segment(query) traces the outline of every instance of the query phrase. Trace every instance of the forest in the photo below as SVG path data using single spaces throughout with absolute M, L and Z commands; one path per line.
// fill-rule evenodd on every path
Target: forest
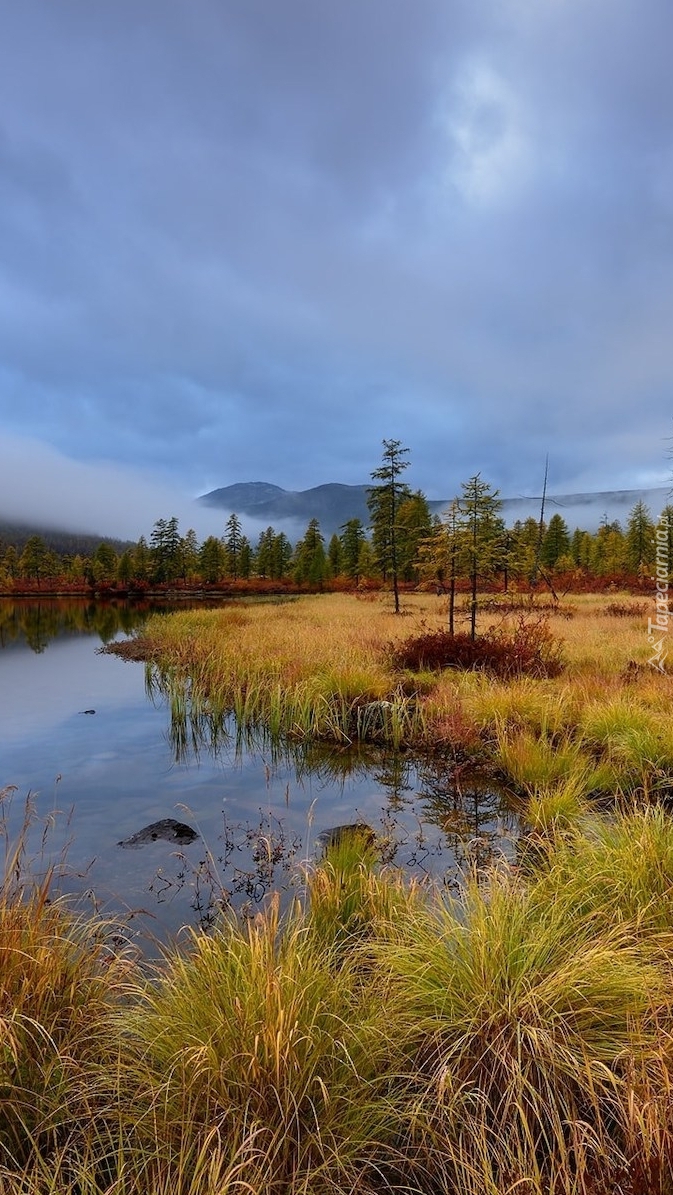
M 268 526 L 252 544 L 235 512 L 225 521 L 221 536 L 209 535 L 201 543 L 191 527 L 183 535 L 177 517 L 157 519 L 150 533 L 119 552 L 109 540 L 102 540 L 90 555 L 55 552 L 39 534 L 31 535 L 22 547 L 0 541 L 0 593 L 89 591 L 142 592 L 149 589 L 264 588 L 270 583 L 310 590 L 397 586 L 435 588 L 440 592 L 464 588 L 476 572 L 482 587 L 501 590 L 545 587 L 555 593 L 648 585 L 656 559 L 656 522 L 650 510 L 641 500 L 635 503 L 624 526 L 605 517 L 596 531 L 570 527 L 558 511 L 505 525 L 498 493 L 477 474 L 466 481 L 441 518 L 432 514 L 423 491 L 413 491 L 399 479 L 406 462 L 398 441 L 384 441 L 384 464 L 371 475 L 379 483 L 369 489 L 370 525 L 353 517 L 327 540 L 314 517 L 294 545 L 285 533 Z M 666 529 L 666 557 L 673 560 L 673 506 L 667 505 L 658 517 L 658 525 Z

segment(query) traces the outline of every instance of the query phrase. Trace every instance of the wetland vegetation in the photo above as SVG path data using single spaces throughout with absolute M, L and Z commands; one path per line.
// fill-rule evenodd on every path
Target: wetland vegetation
M 330 594 L 277 605 L 241 605 L 152 616 L 133 639 L 112 649 L 146 661 L 147 681 L 170 698 L 174 734 L 208 742 L 234 720 L 239 733 L 347 752 L 350 744 L 451 759 L 453 783 L 477 764 L 516 793 L 523 828 L 514 855 L 466 872 L 455 892 L 406 878 L 380 854 L 368 831 L 340 836 L 304 874 L 284 912 L 274 897 L 252 918 L 223 913 L 208 933 L 193 930 L 152 965 L 135 955 L 100 917 L 80 920 L 26 861 L 21 844 L 8 844 L 0 911 L 2 1054 L 0 1065 L 0 1181 L 8 1195 L 184 1195 L 403 1192 L 456 1195 L 641 1195 L 673 1191 L 673 826 L 667 808 L 673 771 L 670 674 L 648 664 L 647 604 L 623 595 L 581 595 L 545 608 L 523 596 L 490 598 L 479 612 L 474 643 L 498 646 L 490 655 L 451 658 L 446 643 L 446 597 L 403 595 L 400 616 L 392 612 L 389 595 Z

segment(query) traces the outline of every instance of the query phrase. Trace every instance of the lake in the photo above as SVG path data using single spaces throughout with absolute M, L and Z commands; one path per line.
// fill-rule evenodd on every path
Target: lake
M 144 944 L 153 937 L 163 942 L 185 925 L 208 927 L 226 904 L 247 912 L 259 908 L 271 891 L 301 891 L 305 865 L 319 858 L 318 834 L 336 825 L 365 822 L 378 833 L 383 861 L 454 888 L 465 866 L 486 864 L 497 853 L 514 856 L 518 822 L 502 795 L 447 757 L 424 759 L 374 748 L 305 748 L 254 742 L 242 747 L 231 724 L 219 727 L 215 742 L 186 739 L 172 725 L 167 705 L 148 681 L 145 666 L 100 653 L 101 646 L 137 630 L 157 605 L 70 600 L 0 599 L 0 789 L 4 787 L 5 836 L 10 847 L 19 834 L 29 799 L 34 820 L 27 840 L 35 871 L 65 856 L 58 885 L 89 907 L 125 918 L 122 933 Z M 191 843 L 157 838 L 142 844 L 119 845 L 147 826 L 167 819 L 186 824 L 196 835 Z

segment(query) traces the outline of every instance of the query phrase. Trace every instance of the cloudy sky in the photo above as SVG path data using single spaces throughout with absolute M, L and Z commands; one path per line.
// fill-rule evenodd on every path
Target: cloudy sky
M 263 479 L 295 490 L 328 481 L 361 483 L 379 462 L 382 438 L 399 438 L 412 450 L 408 481 L 434 498 L 449 496 L 477 470 L 505 495 L 539 492 L 546 453 L 555 492 L 640 487 L 669 481 L 673 406 L 673 6 L 669 0 L 94 0 L 0 0 L 0 514 L 29 503 L 74 504 L 84 523 L 100 478 L 111 507 L 141 506 L 145 491 L 185 500 L 219 485 Z

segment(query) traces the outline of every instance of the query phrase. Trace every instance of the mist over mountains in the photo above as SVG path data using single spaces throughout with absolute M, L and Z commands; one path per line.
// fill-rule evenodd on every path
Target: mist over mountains
M 262 481 L 238 483 L 216 489 L 199 497 L 191 503 L 168 501 L 165 509 L 156 514 L 156 509 L 142 517 L 139 532 L 149 538 L 156 517 L 179 516 L 182 533 L 194 524 L 200 537 L 210 534 L 223 535 L 226 520 L 232 512 L 241 518 L 245 532 L 254 544 L 258 534 L 268 526 L 285 533 L 293 543 L 303 536 L 310 519 L 318 519 L 322 533 L 327 539 L 350 519 L 358 517 L 366 528 L 370 518 L 366 502 L 368 486 L 328 483 L 300 491 L 287 490 L 275 484 Z M 115 501 L 108 498 L 106 518 L 99 534 L 93 529 L 85 533 L 57 502 L 46 506 L 42 515 L 35 505 L 22 518 L 15 505 L 11 512 L 0 509 L 0 545 L 12 543 L 21 548 L 31 534 L 40 534 L 48 545 L 58 552 L 90 554 L 102 539 L 107 539 L 119 553 L 132 542 L 120 515 L 119 535 L 114 534 Z M 624 528 L 635 502 L 644 501 L 654 518 L 671 499 L 671 489 L 663 487 L 568 494 L 547 494 L 545 509 L 546 522 L 555 513 L 561 514 L 571 532 L 575 527 L 594 532 L 603 521 L 619 521 Z M 540 516 L 540 494 L 502 498 L 502 515 L 510 527 L 516 520 Z M 430 512 L 441 516 L 451 499 L 429 499 Z M 90 527 L 96 519 L 95 512 L 87 521 Z M 206 525 L 200 526 L 207 514 Z
M 311 518 L 318 518 L 323 535 L 329 537 L 349 519 L 359 518 L 366 527 L 370 519 L 366 501 L 368 486 L 329 483 L 301 491 L 291 491 L 267 482 L 238 483 L 213 490 L 197 499 L 200 505 L 221 510 L 225 516 L 234 513 L 286 532 L 291 539 L 301 536 Z M 546 521 L 555 513 L 561 514 L 571 531 L 576 527 L 594 532 L 603 521 L 619 521 L 623 526 L 636 502 L 643 500 L 655 518 L 670 499 L 671 491 L 667 486 L 647 489 L 621 490 L 588 493 L 547 495 L 545 509 Z M 537 495 L 502 498 L 502 514 L 507 524 L 530 517 L 539 518 L 541 497 Z M 431 513 L 441 515 L 452 499 L 428 500 Z

